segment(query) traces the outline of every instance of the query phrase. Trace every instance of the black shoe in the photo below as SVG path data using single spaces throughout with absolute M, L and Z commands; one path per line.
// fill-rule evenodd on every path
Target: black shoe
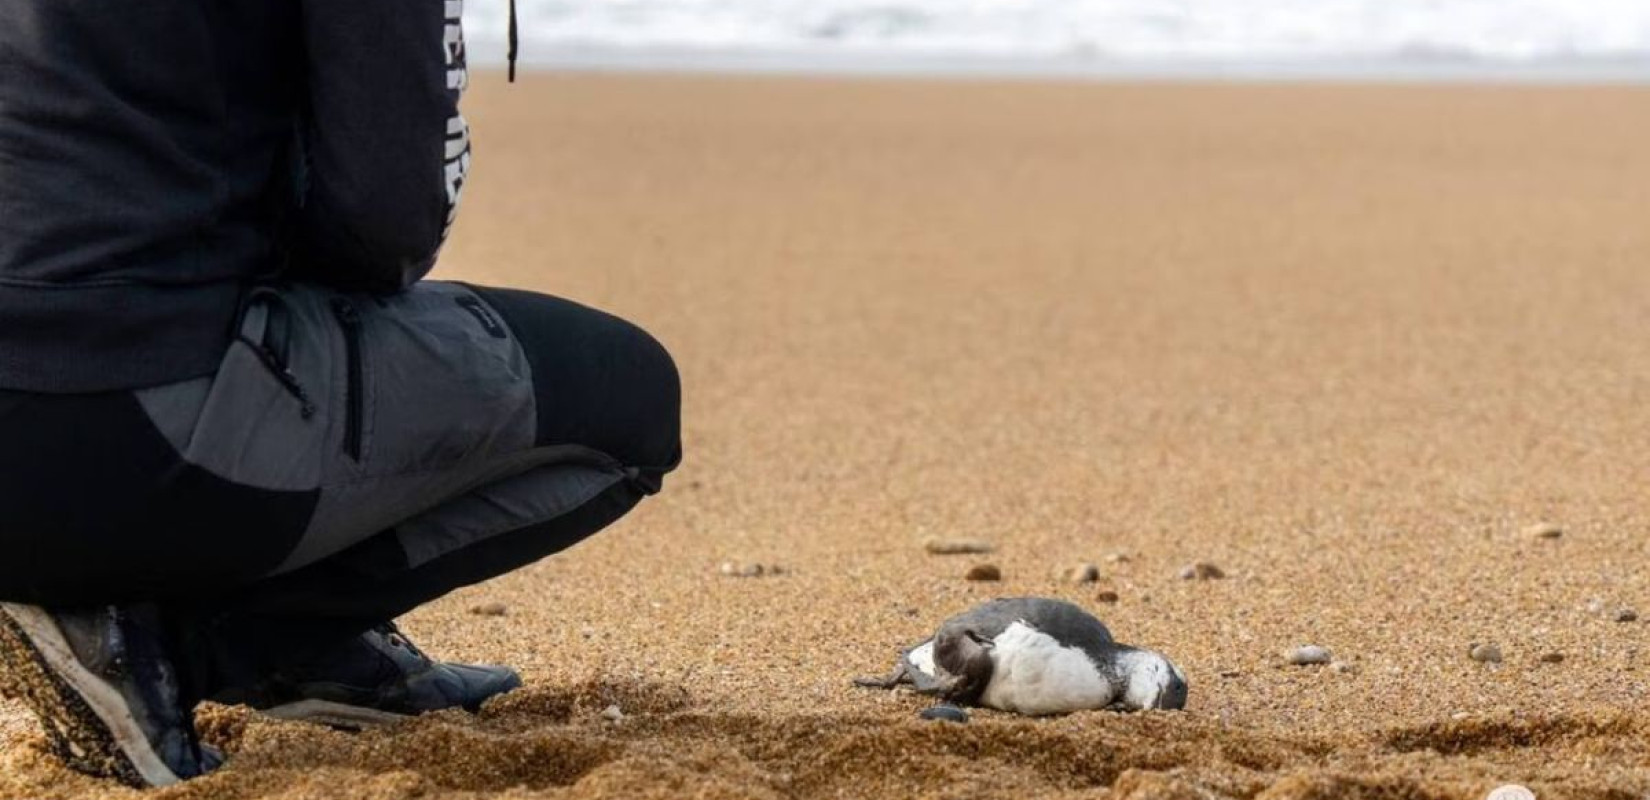
M 97 776 L 111 777 L 137 788 L 168 785 L 206 772 L 189 709 L 181 707 L 176 676 L 159 635 L 158 613 L 150 606 L 131 606 L 69 611 L 0 602 L 0 682 L 33 710 L 43 723 L 53 750 L 74 770 Z
M 437 662 L 427 657 L 392 625 L 384 625 L 330 650 L 276 671 L 264 684 L 249 692 L 226 691 L 218 700 L 246 703 L 272 716 L 354 729 L 392 722 L 431 711 L 457 707 L 476 712 L 487 699 L 520 687 L 520 677 L 508 667 L 471 665 Z

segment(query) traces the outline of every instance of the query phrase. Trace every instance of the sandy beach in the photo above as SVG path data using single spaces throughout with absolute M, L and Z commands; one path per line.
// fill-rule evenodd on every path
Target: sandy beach
M 465 108 L 475 131 L 476 167 L 438 277 L 543 290 L 610 310 L 649 328 L 674 352 L 685 379 L 685 463 L 660 496 L 577 549 L 435 603 L 402 621 L 424 649 L 449 658 L 518 665 L 529 685 L 476 715 L 442 714 L 355 736 L 218 707 L 201 711 L 202 730 L 233 755 L 223 771 L 153 798 L 990 798 L 1412 798 L 1476 800 L 1501 783 L 1524 783 L 1548 798 L 1643 798 L 1650 783 L 1650 90 L 1643 88 L 1114 84 L 528 74 L 515 85 L 480 75 Z M 1188 710 L 1030 720 L 982 710 L 965 726 L 920 722 L 921 697 L 853 688 L 946 617 L 988 597 L 1032 594 L 1067 598 L 1097 613 L 1122 641 L 1165 651 L 1189 676 Z M 20 705 L 0 702 L 0 799 L 138 797 L 56 767 Z M 991 555 L 930 556 L 926 537 L 987 539 Z M 1288 666 L 1281 653 L 1303 643 L 1329 647 L 1340 667 Z M 1099 583 L 1068 584 L 1055 573 L 1083 561 L 1100 566 Z M 1180 580 L 1177 571 L 1194 560 L 1219 565 L 1224 580 Z M 728 560 L 783 568 L 755 579 L 720 574 Z M 986 561 L 1002 568 L 998 583 L 964 582 L 964 571 Z M 1495 644 L 1499 664 L 1469 658 L 1472 644 Z M 481 603 L 503 603 L 502 617 L 471 613 Z

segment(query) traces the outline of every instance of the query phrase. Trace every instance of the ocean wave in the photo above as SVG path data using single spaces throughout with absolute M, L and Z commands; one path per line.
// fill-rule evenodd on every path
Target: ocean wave
M 523 42 L 535 47 L 644 48 L 786 52 L 871 52 L 890 55 L 974 55 L 1033 58 L 1181 59 L 1435 57 L 1519 60 L 1563 58 L 1650 58 L 1650 3 L 1645 0 L 1165 0 L 681 0 L 518 0 Z M 505 0 L 468 0 L 465 16 L 471 39 L 496 43 L 505 30 Z

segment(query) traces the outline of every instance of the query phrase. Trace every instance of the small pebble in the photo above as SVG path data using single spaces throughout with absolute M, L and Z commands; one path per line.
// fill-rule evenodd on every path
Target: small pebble
M 1109 604 L 1114 604 L 1119 602 L 1120 597 L 1116 591 L 1108 590 L 1102 590 L 1097 594 L 1095 599 L 1099 602 Z
M 1616 610 L 1614 617 L 1615 621 L 1624 623 L 1637 621 L 1638 617 L 1635 610 L 1626 607 Z
M 1341 661 L 1334 661 L 1329 664 L 1330 670 L 1338 674 L 1354 674 L 1357 670 L 1356 665 Z
M 1503 661 L 1503 654 L 1499 647 L 1494 644 L 1482 643 L 1472 645 L 1469 649 L 1469 656 L 1475 661 L 1483 663 L 1499 663 Z
M 1540 656 L 1541 663 L 1556 664 L 1562 663 L 1565 659 L 1565 655 L 1560 652 L 1549 652 Z
M 1605 611 L 1606 605 L 1600 598 L 1591 598 L 1585 606 L 1587 612 L 1596 615 L 1601 614 Z
M 1554 523 L 1542 522 L 1527 527 L 1525 530 L 1525 537 L 1543 539 L 1557 539 L 1563 536 L 1563 531 L 1562 527 Z
M 501 617 L 507 615 L 507 608 L 505 604 L 498 602 L 490 602 L 471 607 L 470 612 L 475 615 L 493 617 Z
M 1494 789 L 1486 796 L 1484 800 L 1537 800 L 1537 796 L 1532 790 L 1525 786 L 1517 784 L 1507 784 Z
M 1198 561 L 1183 566 L 1178 573 L 1179 578 L 1185 580 L 1205 580 L 1222 579 L 1226 577 L 1224 571 L 1214 564 L 1202 561 Z
M 727 561 L 720 564 L 719 571 L 724 576 L 749 578 L 783 574 L 783 568 L 776 566 L 765 566 L 759 563 L 746 564 L 736 561 Z
M 919 713 L 919 717 L 925 720 L 959 723 L 966 723 L 970 720 L 968 713 L 963 709 L 954 705 L 946 704 L 939 704 L 923 710 Z
M 1288 663 L 1295 665 L 1306 665 L 1327 664 L 1332 661 L 1332 655 L 1329 649 L 1318 645 L 1304 645 L 1285 652 L 1285 658 Z
M 1100 570 L 1096 565 L 1089 563 L 1083 563 L 1066 568 L 1060 573 L 1060 577 L 1064 582 L 1080 584 L 1097 582 L 1100 578 Z
M 993 552 L 994 548 L 992 544 L 981 540 L 961 539 L 947 539 L 929 538 L 923 541 L 924 548 L 928 553 L 936 555 L 983 554 Z
M 973 566 L 965 573 L 965 579 L 969 581 L 999 581 L 1003 577 L 1000 568 L 993 564 L 986 563 Z
M 1242 671 L 1235 669 L 1228 669 L 1218 672 L 1219 677 L 1228 679 L 1242 676 Z
M 1119 551 L 1115 551 L 1105 555 L 1104 560 L 1108 563 L 1114 564 L 1127 563 L 1131 562 L 1132 558 L 1127 552 Z
M 602 710 L 601 715 L 606 721 L 617 723 L 624 719 L 625 715 L 619 705 L 613 703 Z

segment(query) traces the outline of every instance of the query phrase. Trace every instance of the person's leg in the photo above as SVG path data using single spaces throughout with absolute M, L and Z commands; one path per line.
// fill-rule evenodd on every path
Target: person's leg
M 78 613 L 58 609 L 160 600 L 174 637 L 170 651 L 187 665 L 182 707 L 206 690 L 271 666 L 261 656 L 319 650 L 458 586 L 490 577 L 570 545 L 612 521 L 658 485 L 677 458 L 679 385 L 668 355 L 648 335 L 616 318 L 555 299 L 511 292 L 498 310 L 465 287 L 425 283 L 402 295 L 375 299 L 302 286 L 258 293 L 248 305 L 237 339 L 214 376 L 139 392 L 55 397 L 0 393 L 0 519 L 0 601 L 48 606 L 63 625 Z M 35 638 L 25 636 L 18 658 L 34 663 Z M 63 753 L 100 742 L 74 738 L 61 743 Z M 487 509 L 503 516 L 477 525 Z
M 296 544 L 318 497 L 318 490 L 287 490 L 236 483 L 184 460 L 155 426 L 132 394 L 52 395 L 0 391 L 0 601 L 60 606 L 93 605 L 152 599 L 171 593 L 212 593 L 251 580 L 275 568 Z
M 61 396 L 0 391 L 0 694 L 23 700 L 43 722 L 49 745 L 70 767 L 139 786 L 166 784 L 210 769 L 214 762 L 198 748 L 186 702 L 181 698 L 162 617 L 152 603 L 133 602 L 171 592 L 216 592 L 274 569 L 296 542 L 315 500 L 311 492 L 270 490 L 232 483 L 182 460 L 130 393 Z M 238 530 L 244 538 L 226 547 L 225 530 Z
M 357 525 L 352 532 L 333 524 L 314 525 L 277 574 L 237 590 L 171 606 L 197 663 L 191 665 L 201 697 L 244 689 L 287 659 L 320 651 L 454 589 L 498 575 L 562 550 L 609 524 L 658 488 L 679 458 L 679 380 L 669 355 L 650 336 L 627 322 L 570 302 L 532 293 L 441 285 L 431 287 L 409 308 L 405 297 L 358 308 L 362 361 L 373 366 L 366 383 L 361 456 L 366 477 L 323 489 L 316 518 Z M 464 335 L 484 337 L 492 353 L 482 365 L 458 362 L 457 373 L 441 378 L 442 363 L 454 361 L 448 342 L 418 339 L 432 330 L 450 336 L 454 328 Z M 489 440 L 512 442 L 482 457 L 452 459 L 465 449 L 430 433 L 463 418 Z M 506 402 L 503 415 L 450 396 L 444 389 L 454 381 L 483 396 L 524 392 L 528 403 Z M 510 422 L 506 427 L 486 421 L 488 413 Z M 378 522 L 370 535 L 359 535 L 370 519 Z

